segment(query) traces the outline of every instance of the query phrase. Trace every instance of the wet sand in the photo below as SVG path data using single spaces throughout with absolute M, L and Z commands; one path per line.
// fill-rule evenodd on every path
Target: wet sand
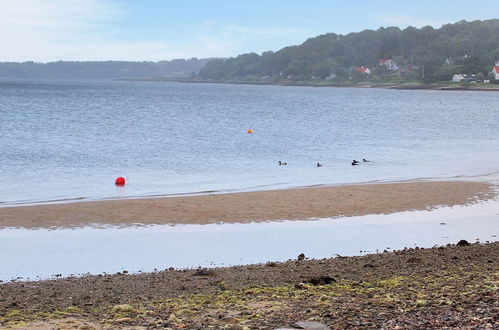
M 11 227 L 36 228 L 71 227 L 101 224 L 114 225 L 149 224 L 184 224 L 235 223 L 254 222 L 276 220 L 302 220 L 306 219 L 364 215 L 369 214 L 385 214 L 404 211 L 429 209 L 439 206 L 462 205 L 493 198 L 495 194 L 493 185 L 481 182 L 470 182 L 452 181 L 450 182 L 417 182 L 355 185 L 328 187 L 313 187 L 309 188 L 196 196 L 134 199 L 8 207 L 0 207 L 0 228 Z

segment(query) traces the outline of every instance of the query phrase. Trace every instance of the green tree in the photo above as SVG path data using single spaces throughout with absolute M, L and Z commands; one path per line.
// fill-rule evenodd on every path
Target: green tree
M 285 77 L 289 75 L 296 79 L 309 79 L 313 76 L 323 78 L 334 72 L 338 80 L 348 80 L 350 67 L 368 66 L 377 69 L 379 58 L 396 59 L 401 66 L 405 66 L 404 71 L 416 69 L 410 64 L 424 65 L 425 81 L 446 80 L 458 67 L 443 67 L 447 59 L 467 73 L 487 73 L 499 56 L 499 19 L 469 22 L 465 21 L 445 25 L 438 29 L 428 26 L 421 28 L 408 27 L 402 30 L 396 27 L 389 27 L 342 35 L 330 33 L 307 39 L 302 45 L 286 47 L 276 52 L 264 52 L 261 56 L 252 53 L 225 60 L 215 60 L 200 71 L 199 76 L 206 79 L 224 80 L 231 79 L 250 79 L 264 76 Z M 376 70 L 375 75 L 393 75 Z M 414 73 L 420 76 L 421 70 Z M 404 73 L 398 77 L 405 77 Z
M 482 71 L 483 67 L 478 56 L 469 56 L 464 59 L 464 61 L 462 67 L 464 73 L 469 74 L 474 74 Z
M 320 79 L 324 79 L 328 77 L 332 72 L 332 67 L 329 61 L 324 61 L 313 66 L 312 71 L 313 75 L 320 78 Z
M 435 79 L 439 81 L 447 81 L 451 80 L 453 75 L 456 74 L 461 73 L 463 72 L 462 67 L 461 65 L 444 65 L 437 69 L 437 70 L 435 74 Z

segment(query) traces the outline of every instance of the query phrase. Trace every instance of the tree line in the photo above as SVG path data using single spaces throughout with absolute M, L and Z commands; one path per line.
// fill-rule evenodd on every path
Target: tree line
M 199 72 L 198 77 L 203 80 L 226 81 L 265 81 L 294 80 L 298 81 L 331 79 L 337 81 L 371 79 L 383 77 L 396 77 L 400 79 L 434 81 L 449 81 L 455 73 L 488 75 L 499 56 L 499 18 L 489 20 L 468 22 L 463 20 L 453 24 L 446 24 L 437 29 L 430 26 L 419 28 L 410 26 L 404 29 L 396 27 L 382 27 L 376 30 L 366 30 L 345 35 L 329 33 L 308 39 L 300 45 L 287 47 L 276 52 L 268 51 L 261 54 L 250 53 L 227 59 L 215 59 L 209 62 Z M 379 64 L 379 59 L 392 59 L 399 65 L 399 70 L 389 70 Z M 372 75 L 361 75 L 355 68 L 366 66 L 373 70 Z
M 150 62 L 106 61 L 61 61 L 45 63 L 29 62 L 0 62 L 0 77 L 23 78 L 57 78 L 80 79 L 132 78 L 184 78 L 196 73 L 212 59 L 202 59 L 193 58 L 189 59 L 177 59 L 169 61 Z

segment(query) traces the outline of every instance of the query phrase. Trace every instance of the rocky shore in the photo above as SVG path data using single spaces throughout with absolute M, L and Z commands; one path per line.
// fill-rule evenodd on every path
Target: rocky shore
M 180 270 L 171 269 L 152 273 L 131 275 L 126 272 L 115 274 L 32 282 L 16 282 L 0 284 L 0 326 L 4 328 L 48 329 L 67 328 L 83 329 L 102 328 L 144 329 L 148 328 L 195 329 L 260 329 L 293 328 L 324 329 L 367 328 L 401 329 L 422 328 L 496 328 L 499 321 L 499 301 L 498 297 L 499 275 L 499 242 L 482 244 L 460 241 L 457 245 L 427 249 L 408 249 L 356 257 L 338 257 L 329 259 L 309 260 L 303 255 L 287 262 L 224 268 Z

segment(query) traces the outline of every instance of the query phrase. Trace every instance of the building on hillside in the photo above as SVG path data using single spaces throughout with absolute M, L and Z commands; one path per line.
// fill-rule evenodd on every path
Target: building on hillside
M 494 74 L 494 78 L 495 80 L 499 80 L 499 60 L 497 60 L 494 67 L 493 66 L 492 73 Z
M 369 75 L 371 74 L 371 70 L 367 67 L 362 66 L 358 68 L 355 69 L 358 71 L 365 74 Z
M 452 78 L 452 82 L 460 82 L 465 80 L 466 79 L 466 75 L 462 74 L 454 74 Z
M 477 83 L 479 80 L 477 76 L 478 75 L 472 74 L 469 75 L 465 74 L 455 74 L 452 79 L 452 82 L 460 82 L 473 83 Z M 482 79 L 481 81 L 483 81 Z
M 385 66 L 387 68 L 392 71 L 395 71 L 399 69 L 399 67 L 396 62 L 391 59 L 380 59 L 379 61 L 379 65 Z

